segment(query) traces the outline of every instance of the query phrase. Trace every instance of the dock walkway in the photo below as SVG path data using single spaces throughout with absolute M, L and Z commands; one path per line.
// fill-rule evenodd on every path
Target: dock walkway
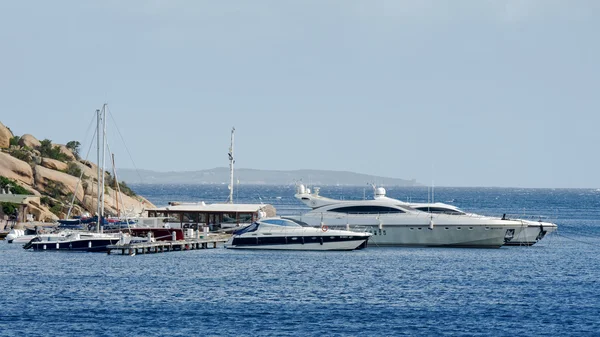
M 212 248 L 216 248 L 219 242 L 223 243 L 228 240 L 229 236 L 218 236 L 211 238 L 195 239 L 191 239 L 172 241 L 165 241 L 145 242 L 126 244 L 116 244 L 107 246 L 107 253 L 109 256 L 113 250 L 119 252 L 123 255 L 127 254 L 130 255 L 157 253 L 202 249 L 206 249 L 212 246 Z

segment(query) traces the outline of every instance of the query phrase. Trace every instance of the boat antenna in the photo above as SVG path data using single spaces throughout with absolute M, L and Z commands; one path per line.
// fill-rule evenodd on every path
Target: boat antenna
M 230 178 L 229 189 L 229 198 L 227 202 L 229 203 L 233 203 L 233 190 L 234 186 L 233 179 L 233 173 L 235 160 L 234 159 L 234 137 L 235 127 L 232 127 L 231 134 L 231 144 L 229 150 L 228 157 L 229 155 Z

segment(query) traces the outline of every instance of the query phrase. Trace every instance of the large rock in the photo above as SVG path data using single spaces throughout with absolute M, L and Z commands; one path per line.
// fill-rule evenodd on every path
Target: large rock
M 157 207 L 144 198 L 139 196 L 134 197 L 130 197 L 122 193 L 118 193 L 110 187 L 106 187 L 104 197 L 104 209 L 106 215 L 118 215 L 137 216 L 144 215 L 145 210 L 151 208 Z M 88 182 L 86 185 L 85 196 L 82 202 L 85 208 L 92 211 L 91 213 L 96 213 L 97 205 L 97 183 L 92 184 Z
M 80 183 L 78 178 L 62 172 L 49 169 L 39 165 L 35 167 L 35 173 L 36 189 L 43 193 L 52 195 L 58 193 L 65 196 L 71 193 L 75 194 L 76 200 L 83 201 L 84 195 L 84 191 Z
M 76 159 L 74 155 L 71 150 L 68 149 L 65 145 L 59 144 L 52 144 L 52 147 L 58 146 L 60 149 L 61 153 L 65 154 L 69 160 L 74 160 Z
M 75 162 L 76 165 L 83 171 L 84 175 L 90 178 L 95 178 L 97 175 L 97 166 L 94 164 L 88 161 L 83 161 L 81 162 Z
M 68 165 L 65 163 L 58 160 L 47 158 L 43 157 L 45 158 L 42 158 L 41 165 L 52 170 L 65 171 L 68 169 Z
M 51 222 L 58 220 L 58 216 L 57 216 L 44 207 L 38 203 L 33 201 L 30 201 L 28 205 L 28 209 L 29 213 L 33 214 L 34 218 L 34 221 Z
M 0 175 L 14 180 L 20 181 L 28 185 L 33 185 L 33 171 L 30 165 L 26 162 L 20 160 L 6 153 L 0 152 Z
M 40 141 L 34 137 L 35 136 L 28 134 L 21 136 L 18 143 L 20 146 L 27 147 L 32 149 L 36 149 L 40 147 L 41 145 Z
M 0 148 L 9 148 L 10 146 L 10 139 L 13 138 L 13 133 L 5 126 L 0 122 Z

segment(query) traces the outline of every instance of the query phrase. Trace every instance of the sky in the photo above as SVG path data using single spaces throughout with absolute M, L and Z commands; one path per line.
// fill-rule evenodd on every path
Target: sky
M 81 141 L 83 158 L 92 142 L 95 110 L 108 103 L 107 138 L 118 167 L 168 171 L 193 171 L 227 166 L 231 127 L 235 127 L 235 167 L 270 170 L 337 170 L 412 180 L 437 186 L 465 186 L 587 188 L 600 188 L 599 124 L 600 120 L 600 0 L 408 0 L 202 1 L 198 0 L 32 1 L 0 1 L 0 121 L 18 135 L 26 134 L 64 144 L 72 140 Z

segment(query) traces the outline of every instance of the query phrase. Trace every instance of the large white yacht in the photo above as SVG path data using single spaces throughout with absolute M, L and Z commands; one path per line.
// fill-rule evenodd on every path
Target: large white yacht
M 522 228 L 510 240 L 506 240 L 505 245 L 510 245 L 515 246 L 524 245 L 529 246 L 534 244 L 557 229 L 557 225 L 553 223 L 542 221 L 541 218 L 537 221 L 524 219 L 510 219 L 505 216 L 502 218 L 495 218 L 502 220 L 512 220 L 519 221 Z M 385 188 L 373 186 L 374 190 L 374 200 L 407 206 L 420 211 L 436 214 L 442 214 L 459 215 L 465 217 L 487 218 L 494 219 L 494 217 L 489 217 L 473 213 L 465 212 L 456 206 L 438 202 L 434 203 L 410 203 L 387 197 Z M 314 192 L 302 185 L 299 185 L 295 197 L 311 208 L 315 209 L 323 206 L 347 201 L 328 198 L 319 195 L 319 190 L 317 187 Z
M 517 237 L 527 227 L 522 220 L 511 220 L 468 214 L 429 213 L 413 208 L 408 204 L 391 198 L 383 197 L 371 200 L 339 200 L 322 197 L 318 195 L 318 190 L 312 193 L 302 185 L 299 185 L 296 197 L 313 209 L 305 214 L 294 218 L 312 225 L 326 225 L 332 228 L 337 227 L 346 227 L 361 230 L 365 230 L 373 234 L 370 240 L 372 244 L 386 246 L 441 246 L 464 247 L 499 247 Z
M 369 233 L 330 229 L 325 225 L 317 227 L 312 227 L 305 223 L 293 219 L 278 217 L 276 218 L 266 218 L 255 222 L 233 233 L 232 237 L 224 244 L 225 248 L 234 249 L 259 249 L 282 250 L 316 250 L 320 251 L 333 250 L 352 250 L 365 248 L 371 234 Z

